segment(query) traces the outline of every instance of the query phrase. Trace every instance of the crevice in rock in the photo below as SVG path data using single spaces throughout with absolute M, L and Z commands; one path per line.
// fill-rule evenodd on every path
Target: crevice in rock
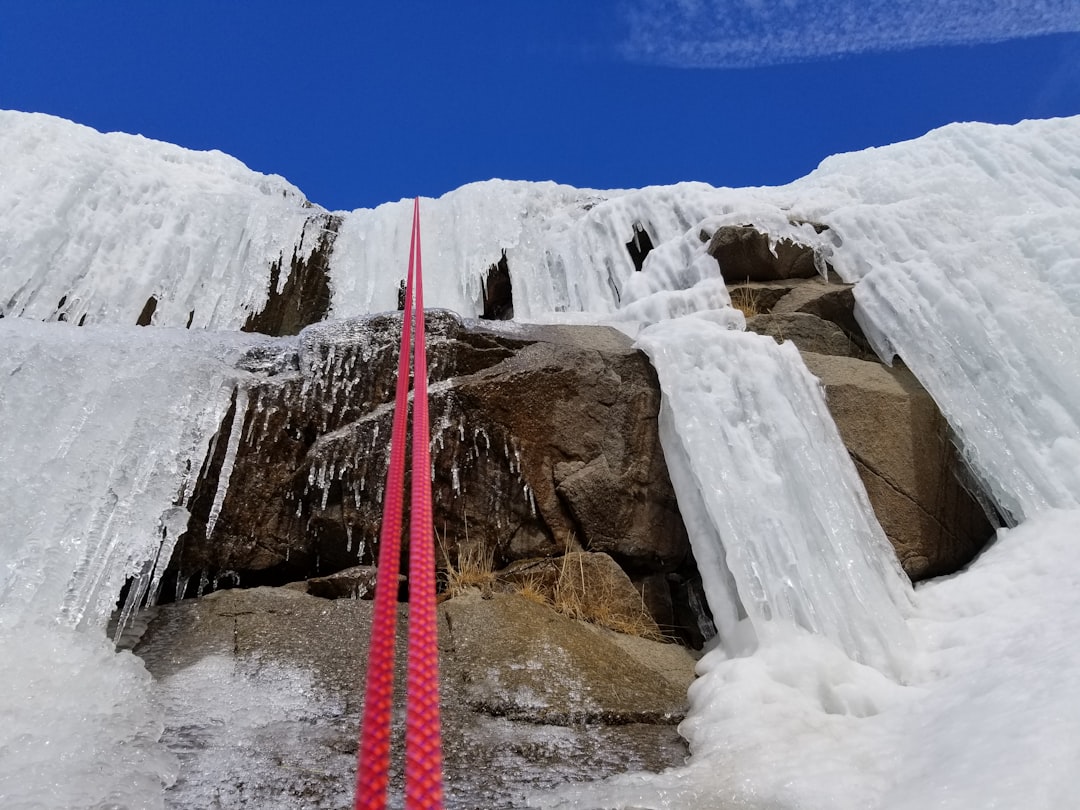
M 485 278 L 483 298 L 483 312 L 480 317 L 489 320 L 511 320 L 514 316 L 514 310 L 511 279 L 505 250 L 503 250 L 500 260 L 489 267 Z
M 299 245 L 295 246 L 290 261 L 288 279 L 279 287 L 284 261 L 283 256 L 271 264 L 267 301 L 262 311 L 250 315 L 241 329 L 247 332 L 257 332 L 275 336 L 296 335 L 305 327 L 324 319 L 329 311 L 331 296 L 329 279 L 330 259 L 335 241 L 342 221 L 340 217 L 326 214 L 313 217 L 306 222 Z M 318 230 L 317 244 L 307 259 L 301 258 L 300 253 L 309 230 Z
M 857 453 L 849 449 L 848 453 L 859 468 L 864 469 L 880 481 L 898 496 L 912 504 L 915 508 L 935 525 L 943 536 L 949 536 L 950 532 L 944 524 L 922 504 L 892 481 L 889 477 L 878 470 Z
M 751 317 L 761 314 L 770 314 L 780 301 L 791 292 L 791 287 L 782 287 L 759 283 L 748 282 L 739 284 L 732 284 L 728 286 L 729 295 L 731 299 L 732 306 L 743 312 L 746 317 Z
M 641 271 L 647 256 L 653 249 L 654 245 L 645 227 L 641 223 L 635 222 L 633 228 L 633 237 L 625 244 L 636 271 Z

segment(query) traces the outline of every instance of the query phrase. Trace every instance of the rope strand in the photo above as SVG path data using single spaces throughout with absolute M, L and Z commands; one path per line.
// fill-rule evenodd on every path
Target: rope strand
M 430 433 L 427 394 L 427 369 L 422 288 L 419 199 L 415 198 L 391 440 L 391 453 L 384 498 L 377 580 L 357 774 L 354 810 L 385 810 L 389 780 L 391 713 L 393 696 L 398 586 L 404 501 L 404 466 L 408 420 L 410 333 L 416 331 L 412 346 L 415 378 L 410 519 L 410 603 L 406 737 L 406 810 L 443 810 L 441 734 L 439 694 L 430 467 Z M 413 299 L 415 284 L 415 328 Z
M 443 807 L 441 735 L 432 513 L 430 444 L 421 253 L 419 239 L 419 210 L 417 201 L 413 217 L 416 240 L 416 337 L 414 347 L 414 398 L 410 530 L 410 612 L 409 616 L 406 739 L 406 810 L 432 810 Z

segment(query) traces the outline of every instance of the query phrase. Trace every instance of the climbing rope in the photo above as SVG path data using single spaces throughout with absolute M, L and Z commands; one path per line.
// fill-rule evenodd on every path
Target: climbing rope
M 442 766 L 431 488 L 426 350 L 425 341 L 419 207 L 418 197 L 414 204 L 391 443 L 391 454 L 384 499 L 374 611 L 357 773 L 355 810 L 385 810 L 389 778 L 390 736 L 397 616 L 397 594 L 404 499 L 404 463 L 407 429 L 410 332 L 415 328 L 413 366 L 414 376 L 412 466 L 409 555 L 410 601 L 408 652 L 406 735 L 406 810 L 441 810 L 443 806 Z M 411 325 L 415 292 L 415 327 Z

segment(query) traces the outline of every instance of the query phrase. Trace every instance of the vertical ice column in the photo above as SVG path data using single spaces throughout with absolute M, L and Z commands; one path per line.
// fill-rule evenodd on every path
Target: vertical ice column
M 730 330 L 706 318 L 690 317 L 661 323 L 644 331 L 639 341 L 657 369 L 664 399 L 661 437 L 710 602 L 722 634 L 732 632 L 744 611 L 756 640 L 765 642 L 773 629 L 796 626 L 829 638 L 852 658 L 896 676 L 910 641 L 904 617 L 911 591 L 891 547 L 876 520 L 860 480 L 835 427 L 816 379 L 809 373 L 793 344 L 777 345 L 771 338 Z M 741 653 L 746 638 L 725 639 Z
M 0 793 L 6 806 L 30 809 L 60 807 L 164 807 L 161 787 L 175 777 L 175 762 L 156 741 L 162 728 L 160 710 L 152 701 L 150 677 L 135 656 L 117 652 L 104 636 L 106 622 L 127 577 L 140 577 L 132 591 L 150 592 L 189 516 L 184 507 L 212 435 L 227 410 L 239 372 L 228 362 L 231 352 L 266 338 L 159 329 L 83 327 L 4 317 L 0 323 L 0 424 L 0 501 L 0 642 L 5 652 L 1 662 Z

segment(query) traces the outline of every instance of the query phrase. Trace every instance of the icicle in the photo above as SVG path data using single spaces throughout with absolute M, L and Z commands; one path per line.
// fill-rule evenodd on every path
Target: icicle
M 206 536 L 210 537 L 213 533 L 225 499 L 237 453 L 247 412 L 248 392 L 242 383 L 237 386 L 235 401 L 235 411 L 228 444 L 218 480 L 218 484 L 207 523 Z
M 174 601 L 180 601 L 184 599 L 186 594 L 187 588 L 190 580 L 190 576 L 184 576 L 178 575 L 174 595 Z

